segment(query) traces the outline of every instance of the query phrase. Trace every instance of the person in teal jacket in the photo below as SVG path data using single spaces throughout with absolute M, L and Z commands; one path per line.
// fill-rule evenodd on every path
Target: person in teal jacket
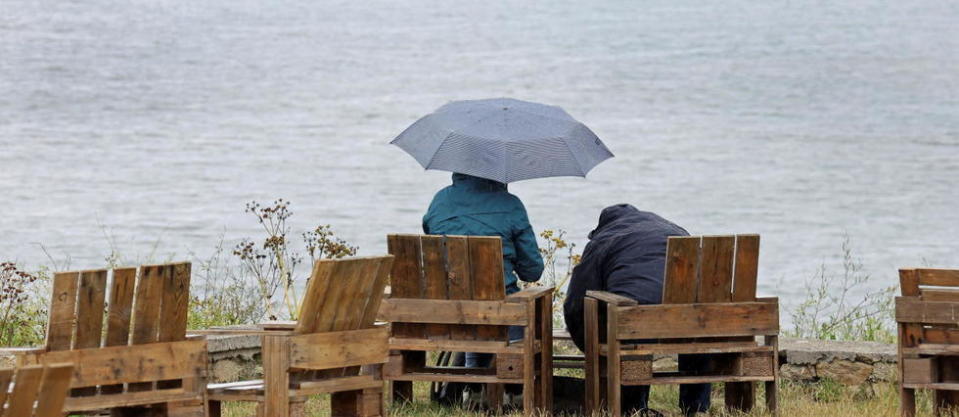
M 543 259 L 540 254 L 535 234 L 529 222 L 526 210 L 519 198 L 508 192 L 506 184 L 491 180 L 454 172 L 452 176 L 452 185 L 444 188 L 435 195 L 423 220 L 423 230 L 426 234 L 449 235 L 498 236 L 502 238 L 504 264 L 504 282 L 507 295 L 519 291 L 518 279 L 528 282 L 534 282 L 540 279 L 544 269 Z

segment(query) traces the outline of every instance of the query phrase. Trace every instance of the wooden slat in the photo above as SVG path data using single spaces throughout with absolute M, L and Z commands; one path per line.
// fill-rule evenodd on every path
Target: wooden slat
M 314 263 L 313 270 L 301 303 L 299 317 L 293 328 L 296 334 L 301 334 L 312 333 L 316 327 L 320 312 L 323 306 L 323 298 L 333 280 L 332 275 L 334 271 L 336 263 L 330 260 L 319 260 Z
M 300 383 L 299 388 L 293 391 L 293 394 L 298 396 L 313 395 L 334 392 L 350 391 L 374 388 L 381 388 L 383 384 L 381 380 L 374 379 L 372 375 L 361 375 L 357 376 L 350 376 L 322 381 L 307 381 Z
M 695 302 L 699 276 L 698 264 L 701 237 L 669 237 L 667 245 L 667 255 L 663 293 L 663 304 L 691 303 Z
M 751 336 L 777 334 L 779 330 L 778 303 L 745 302 L 739 303 L 705 304 L 647 305 L 631 307 L 620 307 L 620 324 L 617 338 L 622 339 Z
M 80 275 L 78 295 L 76 334 L 74 340 L 73 349 L 86 349 L 100 347 L 101 343 L 104 318 L 105 299 L 107 274 L 107 270 L 94 270 L 90 271 L 82 271 Z M 72 390 L 72 395 L 76 396 L 95 395 L 96 387 L 78 389 Z
M 163 287 L 162 298 L 159 316 L 160 320 L 157 340 L 161 342 L 180 341 L 186 338 L 187 317 L 189 306 L 189 299 L 191 275 L 191 263 L 186 263 L 162 265 Z
M 470 255 L 470 275 L 472 279 L 474 300 L 491 300 L 500 301 L 505 298 L 505 289 L 502 252 L 502 239 L 494 237 L 482 237 L 472 236 L 468 238 Z M 495 340 L 506 339 L 506 327 L 477 326 L 476 330 L 477 340 Z
M 72 387 L 85 387 L 108 384 L 131 383 L 185 378 L 204 375 L 206 371 L 206 340 L 188 340 L 176 342 L 156 343 L 132 346 L 120 346 L 91 349 L 49 352 L 39 357 L 45 364 L 71 363 L 78 364 L 73 374 Z
M 391 277 L 391 297 L 404 298 L 422 298 L 422 293 L 420 286 L 421 269 L 420 264 L 421 259 L 420 240 L 418 235 L 388 235 L 388 252 L 395 257 Z M 402 337 L 425 337 L 425 328 L 419 324 L 400 324 L 393 327 L 393 334 Z
M 14 375 L 14 369 L 0 369 L 0 410 L 5 406 L 9 392 L 9 387 Z M 0 417 L 5 415 L 0 411 Z
M 373 326 L 381 304 L 383 299 L 384 290 L 389 280 L 389 276 L 394 259 L 391 255 L 382 258 L 378 266 L 376 279 L 372 286 L 369 299 L 364 312 L 360 328 L 368 328 Z
M 470 324 L 503 326 L 512 325 L 525 325 L 527 321 L 525 305 L 517 303 L 508 303 L 492 301 L 478 301 L 428 300 L 391 298 L 383 301 L 380 308 L 380 317 L 391 322 L 410 323 Z
M 738 235 L 736 239 L 736 249 L 732 301 L 737 302 L 756 301 L 756 294 L 758 271 L 758 263 L 760 243 L 760 235 Z
M 114 269 L 107 315 L 107 325 L 104 346 L 122 346 L 129 344 L 132 318 L 133 298 L 136 281 L 137 268 L 121 268 Z M 110 394 L 122 392 L 123 385 L 106 385 L 101 387 L 101 393 Z
M 47 366 L 44 370 L 43 382 L 40 389 L 39 398 L 35 413 L 36 417 L 59 417 L 63 416 L 63 405 L 70 385 L 73 368 L 73 364 L 59 364 Z
M 922 328 L 922 343 L 947 344 L 959 344 L 959 329 L 951 328 L 932 327 L 928 328 Z
M 707 236 L 702 239 L 701 261 L 700 259 L 701 276 L 698 291 L 697 302 L 704 303 L 727 302 L 731 300 L 732 278 L 735 241 L 735 236 Z
M 381 265 L 389 259 L 387 258 L 372 258 L 363 262 L 362 278 L 364 283 L 360 286 L 356 301 L 356 312 L 352 317 L 352 321 L 347 325 L 346 330 L 354 330 L 372 327 L 375 317 L 375 312 L 370 322 L 366 322 L 371 302 L 374 302 L 374 298 L 382 298 L 382 290 L 375 294 L 375 288 L 380 277 Z
M 920 298 L 924 301 L 942 301 L 959 302 L 959 290 L 955 289 L 920 289 Z
M 264 395 L 266 400 L 263 405 L 263 414 L 267 416 L 290 416 L 290 408 L 289 395 L 291 376 L 289 372 L 290 368 L 289 355 L 289 338 L 276 336 L 263 336 L 262 341 L 262 349 L 264 380 L 265 391 Z
M 434 340 L 414 338 L 412 339 L 398 338 L 391 338 L 389 343 L 392 350 L 446 351 L 455 352 L 501 353 L 507 353 L 518 354 L 522 353 L 522 346 L 518 345 L 510 345 L 503 341 L 473 341 L 451 340 Z
M 919 287 L 919 278 L 917 270 L 913 269 L 899 269 L 900 287 L 903 296 L 920 296 Z
M 114 346 L 125 345 L 129 342 L 132 313 L 133 297 L 136 280 L 136 268 L 114 269 L 110 300 L 108 307 L 107 329 L 104 346 Z
M 181 388 L 141 392 L 131 392 L 120 394 L 106 395 L 87 397 L 77 397 L 67 398 L 65 402 L 64 409 L 74 412 L 100 410 L 106 408 L 114 408 L 167 403 L 191 400 L 197 400 L 198 396 L 196 393 L 186 392 Z
M 959 324 L 959 303 L 953 302 L 923 301 L 919 300 L 915 297 L 896 297 L 896 321 L 903 323 L 953 324 Z
M 316 370 L 382 363 L 387 361 L 389 353 L 388 343 L 389 331 L 385 326 L 380 328 L 318 333 L 295 336 L 289 338 L 290 353 L 290 366 L 294 368 L 312 369 Z
M 448 267 L 448 294 L 450 300 L 473 300 L 471 271 L 468 238 L 461 236 L 452 236 L 447 238 L 446 244 L 448 257 L 447 261 Z M 476 330 L 475 326 L 450 325 L 450 335 L 452 339 L 461 340 L 476 340 Z
M 586 296 L 602 301 L 609 304 L 621 306 L 636 305 L 639 304 L 634 300 L 624 296 L 604 291 L 593 291 L 591 290 L 586 292 Z
M 161 265 L 147 265 L 141 267 L 140 278 L 135 290 L 135 297 L 133 317 L 133 328 L 131 332 L 130 344 L 135 345 L 153 343 L 157 341 L 159 330 L 159 316 L 162 297 L 164 271 Z M 128 391 L 132 392 L 149 390 L 153 388 L 151 383 L 129 384 Z
M 917 268 L 919 285 L 928 286 L 959 287 L 959 270 L 947 269 L 937 269 L 922 268 L 918 269 Z
M 34 404 L 37 398 L 38 392 L 42 379 L 44 370 L 44 366 L 29 366 L 20 368 L 16 371 L 14 386 L 9 401 L 6 415 L 11 416 L 31 416 L 33 413 Z
M 76 315 L 77 292 L 79 277 L 79 272 L 64 272 L 54 274 L 53 289 L 46 345 L 47 349 L 51 351 L 67 350 L 72 348 L 72 344 Z
M 424 298 L 429 299 L 444 300 L 448 299 L 446 262 L 447 256 L 444 236 L 422 236 L 421 243 L 423 258 L 423 271 L 425 287 Z M 447 325 L 439 324 L 429 324 L 426 326 L 428 337 L 436 339 L 448 339 L 451 331 Z
M 353 283 L 349 281 L 354 278 L 357 265 L 353 262 L 341 261 L 327 261 L 332 269 L 332 273 L 326 277 L 330 282 L 327 287 L 326 292 L 320 294 L 321 298 L 313 301 L 320 304 L 312 329 L 303 328 L 304 333 L 312 333 L 333 331 L 338 311 L 345 309 L 349 307 L 350 300 L 344 299 L 347 290 Z M 299 326 L 295 333 L 301 334 Z
M 658 372 L 653 378 L 642 380 L 631 380 L 624 384 L 632 386 L 639 385 L 676 384 L 692 384 L 709 383 L 732 382 L 755 382 L 772 381 L 776 378 L 772 376 L 675 376 L 667 374 L 662 376 L 657 376 Z
M 342 331 L 355 329 L 354 325 L 360 321 L 364 312 L 366 300 L 360 298 L 364 287 L 371 285 L 377 267 L 376 262 L 369 259 L 342 259 L 337 261 L 341 266 L 334 275 L 334 285 L 342 288 L 335 293 L 340 294 L 335 298 L 328 297 L 324 299 L 324 303 L 336 305 L 331 316 L 319 318 L 320 324 L 317 329 L 321 331 Z M 328 329 L 321 323 L 325 320 L 331 320 Z

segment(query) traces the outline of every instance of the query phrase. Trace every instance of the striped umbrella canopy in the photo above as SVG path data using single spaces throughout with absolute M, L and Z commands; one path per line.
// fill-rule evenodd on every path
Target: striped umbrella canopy
M 391 142 L 413 156 L 424 168 L 462 173 L 506 183 L 535 178 L 563 176 L 575 176 L 584 177 L 595 165 L 614 156 L 597 136 L 587 127 L 573 118 L 560 107 L 506 98 L 459 101 L 449 103 L 416 121 Z

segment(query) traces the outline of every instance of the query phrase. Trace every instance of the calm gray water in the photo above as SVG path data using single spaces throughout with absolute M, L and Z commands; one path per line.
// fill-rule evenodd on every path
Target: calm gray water
M 895 283 L 897 267 L 910 265 L 959 266 L 959 24 L 959 3 L 951 0 L 706 2 L 654 1 L 467 3 L 394 1 L 130 0 L 48 1 L 0 0 L 0 257 L 36 265 L 47 261 L 40 245 L 77 268 L 100 266 L 109 250 L 108 234 L 129 258 L 150 254 L 156 241 L 158 257 L 206 256 L 223 234 L 227 245 L 258 230 L 242 209 L 248 200 L 291 199 L 296 230 L 327 222 L 368 255 L 385 251 L 385 233 L 418 231 L 420 217 L 433 193 L 448 181 L 448 173 L 423 172 L 413 159 L 385 143 L 417 118 L 450 100 L 504 96 L 558 104 L 591 127 L 618 156 L 595 169 L 588 179 L 563 178 L 522 182 L 510 186 L 526 203 L 535 226 L 567 229 L 581 245 L 603 206 L 624 201 L 660 213 L 696 233 L 762 233 L 761 292 L 793 299 L 820 264 L 836 265 L 844 232 L 879 286 Z

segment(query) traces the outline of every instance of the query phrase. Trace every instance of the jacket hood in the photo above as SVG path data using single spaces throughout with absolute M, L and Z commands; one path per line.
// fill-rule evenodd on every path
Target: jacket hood
M 654 226 L 676 228 L 683 231 L 685 230 L 663 218 L 651 212 L 642 211 L 629 204 L 617 204 L 604 209 L 601 213 L 597 227 L 589 233 L 588 237 L 592 239 L 597 236 L 602 232 L 608 230 L 612 233 L 617 233 L 613 230 L 625 230 L 635 225 L 644 224 L 644 227 L 650 227 Z
M 507 185 L 493 180 L 460 173 L 452 173 L 452 181 L 454 186 L 467 188 L 480 191 L 507 191 Z

